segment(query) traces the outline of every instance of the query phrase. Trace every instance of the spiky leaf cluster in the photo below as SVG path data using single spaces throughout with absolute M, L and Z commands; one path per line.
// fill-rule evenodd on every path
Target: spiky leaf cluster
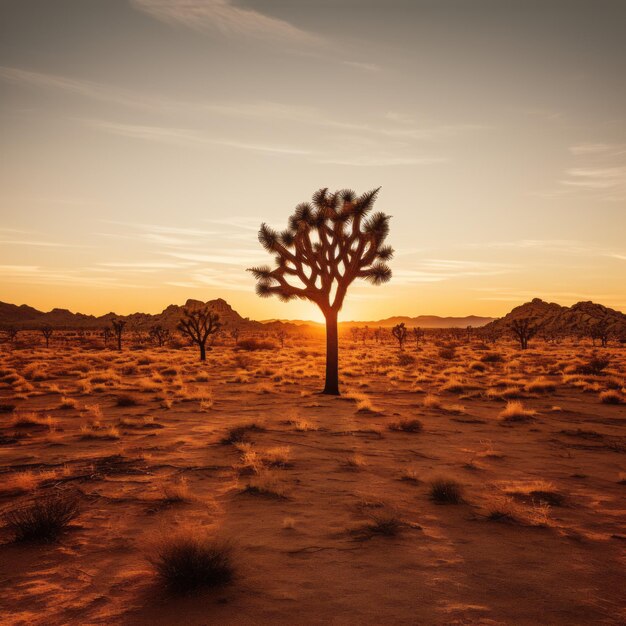
M 259 241 L 268 252 L 274 255 L 274 267 L 267 265 L 248 269 L 257 280 L 256 291 L 260 297 L 276 296 L 285 301 L 299 298 L 314 301 L 323 309 L 340 309 L 348 287 L 357 277 L 378 285 L 388 282 L 392 275 L 387 263 L 393 256 L 393 249 L 385 243 L 389 230 L 389 217 L 381 212 L 372 212 L 379 188 L 358 196 L 353 190 L 345 189 L 331 193 L 325 188 L 313 193 L 312 202 L 299 204 L 289 219 L 287 230 L 278 233 L 263 222 L 259 232 Z

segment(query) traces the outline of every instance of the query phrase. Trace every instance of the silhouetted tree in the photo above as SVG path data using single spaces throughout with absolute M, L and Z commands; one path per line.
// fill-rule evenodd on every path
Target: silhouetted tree
M 513 320 L 510 324 L 510 328 L 520 342 L 520 346 L 522 350 L 527 349 L 529 340 L 536 335 L 539 329 L 539 326 L 533 318 L 529 317 L 521 318 Z
M 382 342 L 382 341 L 384 337 L 384 329 L 381 327 L 377 327 L 379 328 L 375 329 L 373 335 L 376 342 L 378 343 Z
M 355 326 L 350 328 L 350 331 L 352 342 L 355 343 L 358 341 L 359 333 L 359 328 Z
M 419 349 L 419 345 L 422 340 L 424 335 L 424 331 L 419 327 L 414 327 L 412 330 L 414 340 L 415 340 L 416 345 L 416 349 Z
M 9 326 L 4 328 L 4 332 L 6 336 L 6 341 L 9 343 L 13 343 L 15 340 L 19 331 L 18 329 L 12 326 Z
M 221 327 L 218 314 L 213 312 L 208 306 L 203 307 L 185 308 L 183 312 L 183 316 L 177 326 L 180 332 L 187 336 L 193 344 L 198 345 L 200 352 L 200 361 L 206 361 L 206 342 L 210 335 L 215 335 Z
M 240 332 L 239 328 L 235 327 L 230 331 L 230 336 L 234 339 L 235 343 L 235 345 L 238 345 L 239 340 Z
M 404 323 L 399 323 L 392 328 L 392 335 L 395 337 L 399 344 L 399 349 L 403 351 L 403 346 L 405 341 L 407 337 L 407 329 Z
M 121 319 L 115 319 L 111 321 L 113 331 L 117 339 L 117 349 L 121 351 L 122 349 L 122 338 L 126 321 Z
M 52 327 L 48 325 L 41 327 L 41 332 L 45 339 L 46 344 L 46 348 L 49 348 L 49 341 L 52 336 L 54 331 Z
M 600 340 L 602 347 L 607 347 L 611 335 L 609 323 L 607 319 L 603 318 L 596 322 L 591 326 L 590 333 L 594 347 L 596 339 Z
M 162 347 L 168 341 L 170 337 L 170 333 L 169 329 L 165 328 L 162 325 L 158 324 L 149 329 L 149 335 L 152 340 L 157 342 L 158 347 Z
M 108 341 L 111 336 L 111 329 L 108 327 L 106 327 L 102 329 L 102 335 L 104 342 L 105 347 L 109 346 L 108 345 Z
M 280 342 L 281 348 L 284 348 L 284 343 L 287 335 L 285 331 L 282 329 L 276 333 L 276 336 Z
M 288 228 L 280 234 L 263 223 L 259 232 L 259 241 L 266 250 L 275 255 L 276 267 L 263 266 L 249 269 L 257 280 L 256 294 L 263 297 L 276 295 L 286 302 L 295 298 L 305 299 L 317 304 L 326 319 L 326 377 L 323 394 L 339 395 L 338 368 L 338 337 L 337 318 L 349 287 L 356 278 L 363 278 L 378 286 L 391 279 L 391 270 L 384 262 L 392 258 L 393 248 L 384 244 L 389 231 L 389 216 L 379 212 L 367 217 L 374 205 L 379 188 L 357 196 L 351 189 L 331 193 L 322 188 L 313 195 L 313 202 L 298 205 L 289 220 Z
M 369 338 L 370 330 L 368 326 L 367 325 L 363 328 L 362 332 L 362 336 L 361 336 L 363 344 L 364 345 L 366 344 L 366 340 Z

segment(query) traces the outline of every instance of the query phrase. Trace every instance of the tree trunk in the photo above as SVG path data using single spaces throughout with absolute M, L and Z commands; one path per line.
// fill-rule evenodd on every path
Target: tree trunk
M 333 310 L 324 312 L 326 321 L 326 377 L 324 391 L 321 393 L 331 395 L 340 395 L 339 389 L 338 372 L 338 341 L 337 312 Z
M 202 361 L 206 361 L 206 348 L 204 343 L 201 343 L 199 344 L 200 348 L 200 360 Z
M 122 333 L 118 334 L 117 340 L 118 346 L 118 350 L 121 351 L 122 349 L 122 338 L 121 334 Z

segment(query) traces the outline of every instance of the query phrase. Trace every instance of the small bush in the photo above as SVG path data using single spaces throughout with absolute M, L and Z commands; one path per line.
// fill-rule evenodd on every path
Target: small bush
M 606 357 L 598 356 L 594 354 L 588 362 L 577 365 L 574 371 L 579 374 L 588 375 L 602 375 L 604 370 L 610 365 L 610 359 Z
M 0 413 L 10 413 L 14 411 L 16 407 L 17 406 L 13 404 L 4 403 L 0 404 Z
M 456 349 L 454 348 L 443 348 L 438 351 L 438 354 L 439 358 L 446 360 L 452 360 L 456 358 Z
M 533 418 L 535 414 L 535 410 L 525 409 L 520 401 L 510 401 L 504 410 L 500 412 L 499 419 L 504 422 L 514 422 L 527 421 Z
M 416 357 L 406 353 L 402 353 L 397 356 L 398 365 L 402 367 L 406 367 L 412 365 L 416 362 Z
M 431 499 L 438 504 L 458 504 L 463 501 L 462 494 L 462 487 L 458 482 L 452 479 L 440 478 L 431 481 L 429 494 Z
M 484 355 L 483 355 L 480 360 L 484 363 L 495 363 L 502 362 L 504 359 L 502 355 L 498 353 L 489 353 Z
M 128 394 L 122 394 L 117 396 L 116 403 L 117 407 L 130 407 L 138 405 L 138 401 L 132 396 Z
M 277 349 L 277 346 L 273 342 L 267 341 L 258 340 L 250 338 L 251 339 L 246 339 L 240 340 L 237 346 L 237 349 L 250 351 L 273 350 Z
M 66 529 L 69 524 L 79 513 L 79 502 L 77 494 L 55 493 L 50 495 L 39 497 L 30 504 L 10 510 L 4 514 L 4 518 L 6 526 L 13 536 L 15 541 L 53 541 Z
M 625 401 L 622 396 L 618 391 L 614 390 L 606 390 L 599 395 L 601 403 L 606 404 L 618 405 Z
M 221 444 L 231 444 L 244 442 L 248 432 L 262 432 L 266 429 L 255 423 L 251 423 L 232 427 L 221 440 Z
M 412 433 L 421 432 L 423 429 L 423 425 L 421 421 L 417 419 L 402 419 L 389 424 L 388 428 L 393 431 L 399 431 L 403 432 Z
M 150 560 L 161 580 L 168 589 L 178 593 L 186 593 L 204 587 L 217 587 L 231 582 L 234 575 L 234 570 L 232 562 L 232 549 L 229 544 L 215 540 L 201 530 L 195 529 L 180 532 L 162 539 L 155 548 Z

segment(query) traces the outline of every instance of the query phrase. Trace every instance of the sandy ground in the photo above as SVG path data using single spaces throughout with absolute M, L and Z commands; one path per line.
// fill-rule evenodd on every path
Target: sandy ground
M 622 624 L 626 622 L 624 587 L 626 404 L 602 404 L 600 394 L 609 389 L 624 397 L 626 355 L 623 349 L 607 349 L 611 364 L 599 375 L 577 373 L 591 357 L 591 345 L 536 345 L 522 355 L 513 345 L 459 344 L 452 359 L 443 345 L 406 346 L 402 363 L 395 345 L 355 344 L 345 337 L 341 357 L 344 398 L 318 396 L 323 368 L 323 344 L 290 338 L 282 351 L 248 352 L 217 346 L 202 365 L 193 350 L 159 349 L 121 352 L 67 348 L 5 350 L 0 357 L 0 404 L 8 405 L 0 415 L 0 505 L 4 511 L 55 489 L 79 489 L 81 511 L 70 527 L 55 544 L 15 543 L 6 535 L 0 548 L 0 621 L 4 624 L 42 625 L 69 624 Z M 155 535 L 197 525 L 233 541 L 236 577 L 229 586 L 180 597 L 163 590 L 148 559 Z M 464 492 L 461 504 L 438 504 L 430 498 L 430 481 L 442 476 L 457 481 Z M 536 412 L 527 419 L 507 421 L 498 417 L 511 399 Z M 253 423 L 261 428 L 246 432 L 244 444 L 222 443 L 230 428 Z M 391 537 L 372 532 L 371 524 L 382 519 L 395 519 L 399 531 Z M 420 433 L 390 429 L 405 418 L 422 421 Z M 19 425 L 24 414 L 39 424 Z M 502 361 L 481 360 L 495 352 Z

